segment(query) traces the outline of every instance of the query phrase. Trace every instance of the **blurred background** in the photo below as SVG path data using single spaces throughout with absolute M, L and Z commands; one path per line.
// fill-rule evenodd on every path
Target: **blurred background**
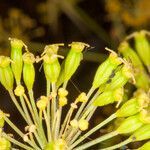
M 69 98 L 72 99 L 81 91 L 87 92 L 90 86 L 97 67 L 106 57 L 107 52 L 104 49 L 106 46 L 115 50 L 117 49 L 119 42 L 123 40 L 125 36 L 135 31 L 143 29 L 150 30 L 150 0 L 0 0 L 0 55 L 10 55 L 10 47 L 8 39 L 9 37 L 13 37 L 21 39 L 29 46 L 30 51 L 33 51 L 37 55 L 41 53 L 45 45 L 45 44 L 58 43 L 63 43 L 67 44 L 73 41 L 79 41 L 87 43 L 91 45 L 91 48 L 84 51 L 84 59 L 81 65 L 69 84 L 69 89 L 72 89 L 73 95 Z M 16 123 L 23 127 L 23 122 L 17 112 L 14 105 L 12 105 L 9 96 L 4 88 L 0 84 L 0 104 L 2 109 L 11 114 L 13 121 L 20 120 Z M 35 84 L 35 92 L 36 98 L 45 93 L 45 78 L 43 72 L 39 73 L 40 65 L 36 65 L 36 80 L 39 80 Z M 112 113 L 112 105 L 105 108 L 99 112 L 103 115 L 96 115 L 94 120 L 95 124 L 107 117 Z M 66 55 L 67 49 L 60 50 L 61 55 Z M 6 125 L 6 130 L 11 130 L 7 127 Z

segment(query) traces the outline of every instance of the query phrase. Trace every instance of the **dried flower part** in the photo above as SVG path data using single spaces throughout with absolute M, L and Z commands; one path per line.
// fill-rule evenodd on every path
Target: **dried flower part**
M 26 133 L 23 137 L 23 139 L 25 142 L 29 141 L 28 133 L 27 135 Z
M 33 125 L 30 125 L 28 130 L 29 130 L 30 133 L 34 133 L 36 129 L 36 127 L 33 123 Z
M 88 97 L 87 97 L 86 93 L 82 92 L 77 98 L 75 101 L 78 102 L 83 102 L 83 103 L 88 101 Z
M 134 97 L 136 97 L 139 105 L 139 108 L 142 109 L 148 107 L 150 104 L 150 98 L 146 92 L 144 90 L 140 89 L 138 90 L 134 93 Z
M 142 146 L 139 148 L 137 149 L 140 150 L 149 150 L 150 146 L 150 141 L 147 142 Z
M 147 125 L 144 125 L 138 129 L 132 134 L 130 138 L 133 139 L 135 139 L 135 141 L 140 141 L 150 139 L 150 124 L 145 124 Z
M 4 56 L 0 56 L 0 67 L 4 68 L 8 66 L 9 66 L 9 65 L 11 61 L 9 57 Z
M 118 126 L 117 132 L 120 134 L 124 134 L 131 133 L 140 128 L 143 124 L 143 122 L 141 122 L 139 118 L 139 114 L 137 115 L 136 115 L 129 117 L 123 121 L 119 127 Z
M 79 125 L 78 126 L 78 121 L 75 119 L 74 119 L 70 121 L 70 124 L 72 127 L 77 129 Z
M 23 59 L 24 63 L 29 64 L 31 64 L 35 62 L 35 58 L 33 54 L 29 52 L 25 52 L 27 53 L 24 53 L 22 57 L 23 57 Z
M 144 109 L 142 109 L 140 113 L 140 119 L 143 123 L 147 123 L 150 124 L 150 107 Z
M 87 44 L 82 42 L 73 42 L 70 44 L 68 45 L 71 46 L 71 49 L 77 52 L 82 52 L 83 51 L 85 47 L 89 47 L 91 46 Z
M 2 137 L 0 137 L 0 149 L 3 150 L 10 150 L 11 148 L 11 143 L 6 139 Z
M 62 107 L 66 105 L 68 101 L 66 97 L 60 97 L 59 100 L 59 106 L 61 106 Z
M 22 85 L 18 85 L 14 91 L 15 95 L 18 96 L 23 96 L 25 91 L 23 86 Z
M 22 71 L 23 62 L 22 59 L 22 48 L 24 45 L 24 44 L 21 40 L 17 39 L 10 39 L 11 41 L 11 58 L 13 62 L 11 65 L 13 73 L 14 73 L 14 76 L 16 80 L 17 84 L 20 84 L 21 77 Z
M 13 88 L 14 79 L 12 71 L 10 65 L 10 58 L 9 57 L 1 56 L 0 57 L 0 81 L 3 86 L 8 90 L 12 90 Z
M 135 41 L 135 45 L 136 49 L 144 64 L 149 68 L 150 66 L 150 47 L 148 39 L 146 37 L 146 32 L 144 31 L 139 31 L 141 32 L 136 32 L 134 37 Z
M 48 102 L 48 98 L 45 96 L 41 96 L 39 100 L 38 100 L 36 104 L 37 104 L 37 107 L 40 108 L 38 109 L 42 111 L 45 110 L 46 106 L 47 107 Z
M 122 101 L 123 99 L 124 92 L 124 88 L 120 87 L 122 88 L 119 88 L 115 90 L 114 89 L 113 96 L 116 102 L 117 101 Z
M 109 58 L 102 63 L 98 68 L 95 75 L 92 85 L 95 89 L 96 88 L 100 87 L 100 85 L 104 84 L 108 79 L 109 81 L 109 78 L 113 71 L 114 70 L 116 69 L 118 65 L 122 63 L 120 58 L 118 57 L 116 53 L 115 54 L 114 52 L 110 54 Z
M 59 97 L 66 97 L 68 95 L 68 91 L 67 90 L 63 88 L 59 88 L 58 93 Z
M 43 56 L 45 54 L 52 55 L 57 54 L 59 47 L 60 46 L 64 46 L 64 44 L 62 43 L 55 43 L 57 44 L 53 44 L 45 46 L 44 52 L 40 55 Z
M 89 122 L 88 121 L 84 119 L 80 119 L 78 122 L 79 129 L 82 131 L 83 131 L 87 130 L 89 126 Z

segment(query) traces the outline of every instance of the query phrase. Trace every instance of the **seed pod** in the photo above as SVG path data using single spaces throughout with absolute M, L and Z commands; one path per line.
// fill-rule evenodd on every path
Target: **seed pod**
M 9 57 L 1 56 L 0 57 L 0 81 L 4 87 L 8 90 L 12 90 L 13 88 L 14 79 L 12 71 L 10 67 L 10 58 Z
M 135 141 L 140 141 L 150 139 L 150 124 L 146 124 L 144 125 L 137 130 L 132 134 L 130 138 L 133 139 L 135 139 Z
M 6 139 L 2 137 L 0 137 L 0 146 L 1 150 L 10 150 L 11 148 L 11 143 Z
M 134 115 L 139 112 L 139 108 L 138 103 L 136 98 L 133 98 L 129 100 L 124 104 L 123 104 L 121 108 L 119 110 L 118 109 L 116 113 L 117 117 L 126 117 Z
M 23 62 L 22 59 L 22 48 L 24 44 L 21 40 L 15 39 L 11 39 L 11 58 L 13 62 L 11 65 L 13 73 L 14 73 L 15 81 L 16 79 L 17 84 L 20 84 L 22 69 Z
M 44 149 L 45 150 L 54 150 L 54 144 L 55 143 L 51 142 L 49 143 L 48 143 Z
M 120 134 L 124 134 L 131 133 L 140 128 L 143 124 L 140 120 L 139 117 L 139 115 L 140 114 L 129 117 L 123 121 L 119 127 L 118 126 L 117 132 Z
M 132 62 L 134 69 L 133 67 L 134 71 L 134 74 L 136 82 L 135 86 L 139 87 L 137 88 L 142 88 L 148 90 L 150 85 L 150 80 L 148 75 L 147 75 L 143 65 L 140 59 L 136 53 L 129 45 L 126 41 L 124 42 L 122 42 L 119 47 L 118 49 L 121 54 L 123 54 L 123 55 L 127 60 Z
M 93 105 L 98 106 L 103 106 L 116 102 L 114 101 L 118 101 L 122 100 L 123 95 L 122 88 L 118 89 L 117 89 L 113 91 L 105 91 L 96 98 L 93 104 Z
M 73 42 L 68 46 L 71 46 L 71 48 L 66 58 L 64 66 L 64 81 L 68 81 L 75 72 L 77 69 L 79 65 L 81 60 L 82 60 L 83 56 L 82 52 L 85 47 L 89 47 L 90 46 L 86 44 L 81 42 Z
M 123 42 L 119 45 L 118 49 L 121 54 L 123 54 L 123 55 L 127 60 L 132 62 L 132 63 L 135 68 L 144 69 L 144 68 L 140 59 L 136 53 L 125 40 L 124 42 Z
M 128 64 L 124 64 L 124 65 L 121 69 L 116 72 L 114 77 L 112 78 L 111 82 L 106 85 L 105 90 L 111 90 L 120 88 L 124 86 L 128 81 L 130 79 L 133 77 L 132 69 L 131 68 Z
M 45 55 L 43 57 L 44 64 L 43 62 L 44 70 L 44 72 L 47 80 L 48 80 L 52 83 L 56 83 L 60 73 L 61 68 L 58 60 L 58 57 L 62 57 L 58 55 L 57 56 L 57 52 L 59 48 L 59 44 L 52 44 L 54 45 L 49 45 L 45 47 Z
M 142 146 L 139 148 L 137 149 L 140 150 L 149 150 L 150 146 L 150 141 L 147 142 Z
M 35 59 L 33 54 L 29 52 L 25 52 L 27 53 L 24 53 L 23 58 L 24 65 L 23 66 L 23 79 L 26 86 L 29 91 L 33 88 L 33 86 L 35 79 L 35 71 L 33 63 L 35 62 Z
M 94 77 L 94 78 L 92 85 L 94 89 L 95 87 L 95 89 L 99 87 L 108 80 L 113 70 L 116 69 L 117 66 L 122 63 L 120 59 L 115 52 L 113 52 L 109 55 L 108 59 L 103 62 L 98 68 Z
M 146 37 L 146 32 L 144 31 L 139 31 L 141 32 L 136 32 L 134 38 L 135 42 L 135 46 L 137 51 L 143 62 L 149 69 L 150 65 L 150 46 L 147 38 Z

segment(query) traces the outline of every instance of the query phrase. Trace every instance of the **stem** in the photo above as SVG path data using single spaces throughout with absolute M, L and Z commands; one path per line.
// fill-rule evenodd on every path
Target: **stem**
M 13 102 L 17 108 L 19 112 L 27 123 L 29 122 L 27 120 L 25 114 L 17 101 L 16 97 L 14 95 L 12 90 L 8 92 L 10 93 L 9 94 Z
M 43 148 L 46 143 L 46 139 L 42 125 L 40 121 L 40 117 L 39 117 L 35 102 L 33 94 L 33 90 L 31 90 L 29 91 L 28 92 L 30 99 L 31 104 L 34 112 L 36 121 L 37 121 L 37 125 L 38 125 L 37 129 L 40 135 L 40 141 L 42 141 L 38 143 L 41 143 Z
M 32 108 L 30 103 L 29 100 L 25 94 L 23 96 L 27 104 L 33 119 L 34 122 L 37 126 L 37 123 L 35 119 L 35 115 Z
M 82 111 L 84 108 L 87 102 L 83 103 L 82 103 L 76 114 L 74 119 L 78 119 L 78 118 L 82 112 Z M 91 88 L 88 93 L 87 95 L 88 99 L 89 99 L 92 94 L 93 93 L 95 89 Z
M 43 110 L 43 112 L 46 124 L 47 128 L 47 132 L 48 136 L 47 134 L 48 138 L 48 142 L 52 141 L 51 140 L 51 136 L 50 123 L 48 119 L 48 118 L 47 114 L 45 110 Z
M 83 150 L 97 144 L 103 141 L 111 138 L 119 134 L 115 131 L 113 132 L 112 132 L 98 138 L 96 138 L 96 139 L 86 143 L 74 149 L 75 150 Z M 70 149 L 74 148 L 72 146 L 71 145 Z
M 39 122 L 39 118 L 38 113 L 34 99 L 33 95 L 33 91 L 32 90 L 28 91 L 28 92 L 30 99 L 31 104 L 35 115 L 35 117 L 37 121 L 37 124 Z
M 51 122 L 50 122 L 50 100 L 48 101 L 48 105 L 47 105 L 47 120 L 49 122 L 49 124 L 51 124 Z M 47 87 L 46 87 L 46 90 L 47 90 L 47 97 L 49 97 L 50 96 L 50 81 L 49 80 L 46 80 L 47 81 Z M 47 129 L 47 135 L 48 137 L 50 136 L 48 135 L 49 133 L 48 132 L 49 132 Z M 51 130 L 51 129 L 50 129 Z M 50 132 L 51 132 L 51 131 Z
M 24 137 L 24 135 L 12 122 L 6 117 L 4 117 L 5 120 L 12 129 L 22 138 Z M 33 148 L 34 146 L 34 145 L 31 141 L 27 141 L 27 143 L 29 143 Z
M 12 143 L 14 143 L 14 144 L 19 146 L 20 147 L 25 149 L 26 150 L 35 150 L 33 148 L 21 143 L 21 142 L 18 141 L 12 138 L 6 134 L 5 133 L 1 133 L 3 134 L 1 135 Z
M 88 132 L 79 138 L 76 142 L 71 145 L 71 148 L 73 148 L 85 139 L 93 133 L 95 132 L 105 125 L 117 117 L 115 116 L 117 115 L 113 114 L 111 116 L 96 126 Z
M 105 148 L 101 149 L 102 150 L 113 150 L 121 147 L 130 143 L 131 141 L 132 143 L 132 139 L 130 138 L 128 138 L 128 139 L 118 144 Z
M 52 129 L 54 129 L 54 122 L 56 109 L 56 97 L 53 97 L 52 99 L 51 112 L 51 117 L 52 125 Z M 52 91 L 55 95 L 56 90 L 55 83 L 52 83 Z M 53 130 L 52 132 L 54 133 Z
M 57 120 L 56 121 L 55 134 L 55 138 L 58 138 L 60 129 L 61 118 L 62 108 L 61 106 L 58 110 Z
M 32 120 L 31 119 L 30 115 L 27 108 L 23 97 L 22 96 L 18 97 L 20 98 L 21 104 L 25 113 L 26 119 L 27 117 L 28 124 L 33 124 Z

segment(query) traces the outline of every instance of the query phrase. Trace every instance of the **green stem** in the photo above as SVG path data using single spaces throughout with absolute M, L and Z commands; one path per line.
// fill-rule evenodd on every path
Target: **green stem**
M 76 114 L 74 119 L 78 119 L 78 118 L 82 112 L 82 111 L 84 108 L 87 102 L 83 103 L 82 103 Z M 93 93 L 95 89 L 91 88 L 88 93 L 87 95 L 88 99 L 89 99 L 92 94 Z
M 101 142 L 111 138 L 119 134 L 115 131 L 113 132 L 112 132 L 98 138 L 96 138 L 96 139 L 86 143 L 74 149 L 75 150 L 83 150 L 97 144 Z M 72 146 L 71 145 L 70 149 L 74 148 Z
M 71 148 L 73 148 L 80 143 L 85 139 L 98 130 L 105 125 L 117 117 L 115 116 L 117 115 L 113 114 L 111 116 L 96 126 L 84 135 L 79 138 L 76 142 L 71 145 Z
M 27 119 L 25 115 L 25 114 L 17 101 L 16 97 L 14 96 L 13 91 L 9 91 L 9 94 L 13 102 L 17 108 L 19 112 L 27 123 L 28 123 Z
M 46 124 L 47 130 L 48 142 L 50 142 L 52 137 L 51 136 L 50 123 L 48 119 L 48 117 L 46 111 L 44 110 L 43 112 Z
M 47 110 L 47 118 L 50 125 L 51 125 L 50 118 L 50 100 L 48 101 Z M 47 88 L 46 86 L 47 93 L 47 97 L 51 96 L 50 95 L 50 81 L 49 80 L 45 80 L 47 81 Z M 47 131 L 47 137 L 48 135 L 48 129 Z M 50 128 L 50 130 L 51 130 L 51 129 Z
M 1 135 L 12 143 L 14 143 L 14 144 L 19 146 L 20 147 L 25 149 L 26 150 L 35 150 L 33 148 L 21 143 L 21 142 L 18 141 L 12 138 L 6 134 L 5 133 L 1 133 L 3 134 Z
M 31 104 L 34 112 L 36 121 L 37 121 L 37 126 L 38 124 L 37 128 L 38 132 L 40 135 L 40 139 L 39 143 L 43 144 L 42 145 L 43 148 L 47 142 L 46 139 L 42 125 L 40 121 L 40 117 L 39 117 L 35 102 L 33 94 L 33 90 L 32 90 L 28 91 L 28 92 L 30 99 Z M 37 136 L 38 138 L 38 135 Z
M 131 141 L 132 143 L 132 139 L 128 138 L 128 139 L 118 144 L 114 145 L 113 146 L 101 149 L 102 150 L 113 150 L 121 147 L 130 143 Z
M 5 120 L 10 127 L 22 138 L 24 137 L 24 135 L 12 122 L 6 117 L 4 117 Z M 27 141 L 27 143 L 29 143 L 33 148 L 34 146 L 34 145 L 31 141 Z
M 28 124 L 33 124 L 33 123 L 31 119 L 30 115 L 27 108 L 23 97 L 22 96 L 18 97 L 20 98 L 21 104 L 23 109 L 25 113 L 26 119 L 27 117 Z
M 52 100 L 51 110 L 51 114 L 52 128 L 52 133 L 54 133 L 54 132 L 55 126 L 54 128 L 55 124 L 55 119 L 56 115 L 55 117 L 56 113 L 56 97 L 53 97 Z M 56 93 L 56 90 L 55 83 L 52 83 L 52 92 L 55 93 Z

